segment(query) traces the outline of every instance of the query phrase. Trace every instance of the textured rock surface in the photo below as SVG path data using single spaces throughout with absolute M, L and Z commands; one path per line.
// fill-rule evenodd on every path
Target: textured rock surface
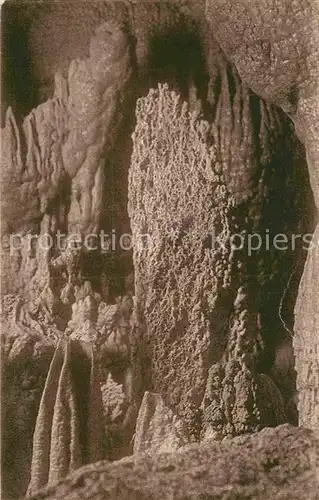
M 78 415 L 77 405 L 93 410 L 88 391 L 78 394 L 72 378 L 68 352 L 63 361 L 58 342 L 64 336 L 86 342 L 89 349 L 99 346 L 99 362 L 94 364 L 94 370 L 101 370 L 100 357 L 109 359 L 103 363 L 106 372 L 114 360 L 121 359 L 122 367 L 116 372 L 127 390 L 126 373 L 129 356 L 128 338 L 132 305 L 132 296 L 121 297 L 113 307 L 103 301 L 108 296 L 94 292 L 90 283 L 79 276 L 83 254 L 67 238 L 77 238 L 81 246 L 86 235 L 98 231 L 103 205 L 103 172 L 105 156 L 113 144 L 121 114 L 119 110 L 123 96 L 123 91 L 131 75 L 130 52 L 126 37 L 115 23 L 101 25 L 90 43 L 89 57 L 72 62 L 65 77 L 56 73 L 54 97 L 34 109 L 24 120 L 21 132 L 10 107 L 7 111 L 5 125 L 2 131 L 2 235 L 7 244 L 2 246 L 2 330 L 5 347 L 13 344 L 5 368 L 5 390 L 9 397 L 5 428 L 9 442 L 5 449 L 5 473 L 12 478 L 8 480 L 8 493 L 16 497 L 25 492 L 26 483 L 30 481 L 30 491 L 34 491 L 45 484 L 59 478 L 83 463 L 109 456 L 104 450 L 102 455 L 98 454 L 99 438 L 86 436 L 81 426 L 83 419 L 90 427 L 89 416 Z M 48 374 L 50 359 L 45 357 L 47 365 L 31 352 L 33 343 L 41 341 L 43 345 L 56 352 Z M 16 453 L 9 457 L 15 427 L 21 428 L 21 444 L 25 443 L 26 454 L 21 459 Z M 35 382 L 25 391 L 19 384 L 21 376 L 26 378 L 28 369 Z M 25 415 L 19 422 L 14 409 L 21 397 L 23 402 Z M 90 373 L 82 356 L 84 374 L 79 373 L 84 385 L 90 381 Z M 16 354 L 19 338 L 25 339 L 26 347 Z M 116 423 L 113 435 L 122 434 L 123 423 Z M 15 242 L 10 246 L 11 234 L 18 234 Z M 95 388 L 102 404 L 99 382 Z M 92 444 L 98 455 L 90 458 Z M 59 233 L 65 235 L 61 245 L 57 239 Z M 133 434 L 123 439 L 125 447 Z M 51 238 L 52 244 L 44 242 L 43 238 Z M 21 368 L 17 369 L 18 359 L 22 359 Z M 122 456 L 120 449 L 112 453 Z M 32 365 L 41 362 L 39 367 Z M 105 371 L 101 376 L 107 378 Z
M 319 440 L 318 435 L 308 430 L 295 428 L 288 426 L 282 426 L 275 429 L 265 429 L 259 433 L 251 436 L 244 436 L 219 443 L 212 441 L 189 446 L 174 454 L 163 454 L 152 457 L 143 454 L 127 458 L 112 464 L 102 462 L 81 469 L 56 486 L 45 490 L 32 498 L 37 499 L 94 499 L 98 500 L 115 499 L 184 499 L 216 499 L 225 500 L 246 499 L 262 500 L 269 498 L 284 500 L 316 500 L 318 496 L 318 472 Z
M 160 394 L 152 393 L 145 391 L 137 419 L 136 428 L 136 432 L 134 438 L 134 446 L 133 450 L 134 454 L 146 452 L 151 453 L 170 453 L 178 450 L 189 442 L 189 435 L 185 423 L 175 415 L 173 411 L 166 406 Z
M 257 162 L 252 158 L 253 124 L 249 117 L 249 96 L 238 82 L 238 92 L 243 94 L 243 128 L 247 136 L 241 139 L 239 130 L 232 129 L 232 118 L 216 115 L 216 121 L 212 124 L 202 121 L 196 112 L 190 113 L 186 103 L 182 103 L 178 95 L 161 86 L 137 103 L 137 124 L 133 139 L 134 146 L 129 181 L 129 211 L 135 243 L 134 260 L 136 283 L 137 344 L 145 373 L 146 388 L 161 393 L 167 401 L 188 423 L 195 436 L 204 427 L 210 427 L 216 438 L 257 429 L 261 425 L 276 425 L 284 422 L 286 418 L 282 401 L 274 384 L 265 384 L 266 376 L 260 377 L 257 372 L 258 355 L 262 350 L 262 337 L 247 275 L 247 268 L 251 257 L 234 250 L 230 243 L 233 233 L 245 234 L 250 227 L 249 214 L 244 221 L 240 214 L 242 199 L 253 198 L 254 189 L 249 185 Z M 223 82 L 226 88 L 219 96 L 224 115 L 231 106 L 227 101 L 227 77 Z M 257 159 L 262 163 L 268 155 L 266 138 L 261 135 L 262 158 Z M 261 217 L 257 205 L 262 201 L 255 195 L 255 213 L 251 218 L 256 225 Z M 239 115 L 241 107 L 235 96 L 233 111 Z M 261 404 L 267 392 L 267 407 Z M 239 173 L 239 177 L 232 175 L 232 168 Z
M 296 358 L 296 369 L 298 374 L 297 383 L 299 403 L 298 406 L 300 418 L 300 425 L 307 427 L 316 429 L 319 424 L 319 391 L 318 387 L 319 375 L 319 295 L 316 285 L 319 277 L 319 250 L 318 246 L 319 236 L 319 229 L 318 225 L 313 237 L 315 244 L 309 252 L 303 276 L 300 285 L 296 306 L 296 314 L 295 329 L 296 335 L 294 339 L 294 350 Z
M 4 122 L 1 159 L 2 272 L 1 337 L 4 404 L 3 433 L 3 496 L 12 499 L 35 491 L 48 482 L 52 484 L 82 464 L 102 458 L 116 460 L 133 452 L 174 450 L 189 440 L 230 437 L 288 421 L 297 423 L 293 342 L 296 361 L 300 424 L 314 428 L 318 427 L 318 279 L 319 260 L 317 247 L 309 252 L 296 306 L 296 320 L 293 326 L 293 308 L 305 259 L 300 243 L 296 251 L 259 250 L 248 256 L 246 248 L 231 252 L 229 238 L 233 233 L 286 234 L 312 231 L 313 211 L 307 177 L 303 172 L 307 158 L 312 190 L 318 207 L 318 3 L 314 0 L 235 1 L 203 0 L 62 2 L 9 0 L 4 7 Z M 135 123 L 130 181 L 130 216 L 136 243 L 134 251 L 134 276 L 131 251 L 83 251 L 83 241 L 89 233 L 116 228 L 120 233 L 129 231 L 130 222 L 127 214 L 128 176 Z M 292 478 L 300 462 L 276 470 L 278 448 L 273 449 L 269 475 L 284 486 L 280 498 L 293 498 L 292 491 L 312 497 L 312 482 L 305 487 L 303 473 Z M 307 449 L 307 432 L 285 429 L 267 435 L 284 443 L 282 450 Z M 151 498 L 163 478 L 147 478 L 136 494 L 134 485 L 123 495 Z M 276 486 L 261 474 L 252 488 L 234 495 L 258 499 L 264 485 L 273 496 Z M 165 495 L 184 495 L 180 485 L 183 469 L 178 473 L 176 494 L 164 480 Z M 233 491 L 211 486 L 215 498 L 232 498 Z M 229 441 L 229 460 L 235 462 L 238 441 Z M 59 231 L 66 234 L 67 247 L 61 249 L 56 241 Z M 306 152 L 296 139 L 292 125 L 275 104 L 290 116 Z M 215 476 L 226 478 L 227 466 L 223 460 Z M 139 233 L 148 233 L 152 243 L 138 240 Z M 8 248 L 11 234 L 20 233 L 12 248 Z M 270 442 L 257 436 L 259 451 Z M 47 235 L 55 242 L 49 250 L 43 242 Z M 212 228 L 219 239 L 212 251 Z M 244 481 L 239 463 L 235 478 Z M 144 478 L 150 475 L 144 467 L 137 472 Z M 118 483 L 110 494 L 123 494 Z M 255 447 L 245 436 L 245 450 Z M 136 97 L 147 96 L 138 101 L 134 122 Z M 81 475 L 74 488 L 81 488 Z
M 130 177 L 130 201 L 129 212 L 132 222 L 133 236 L 136 242 L 134 261 L 136 280 L 137 308 L 141 310 L 143 316 L 137 320 L 145 326 L 145 358 L 150 360 L 149 374 L 154 390 L 165 394 L 169 402 L 183 412 L 201 399 L 205 380 L 206 359 L 211 349 L 209 318 L 205 317 L 204 310 L 210 300 L 217 300 L 217 291 L 228 278 L 228 249 L 211 252 L 206 247 L 213 224 L 226 228 L 228 214 L 232 205 L 232 199 L 227 197 L 226 189 L 215 169 L 215 150 L 207 144 L 207 125 L 190 115 L 186 106 L 181 106 L 179 96 L 161 87 L 155 92 L 151 92 L 147 98 L 139 101 L 137 109 L 137 126 L 134 136 L 134 147 Z M 223 257 L 227 266 L 221 266 Z
M 319 34 L 319 4 L 317 0 L 312 1 L 306 0 L 295 2 L 288 0 L 272 2 L 261 2 L 253 1 L 248 4 L 241 1 L 234 2 L 206 0 L 206 15 L 214 30 L 214 34 L 229 58 L 235 65 L 242 78 L 257 94 L 278 105 L 291 116 L 295 124 L 297 134 L 305 145 L 310 179 L 317 210 L 319 206 L 319 133 L 318 129 L 319 117 L 319 71 L 318 56 Z M 308 257 L 295 313 L 296 318 L 294 348 L 296 357 L 297 383 L 300 393 L 299 410 L 300 424 L 318 428 L 319 408 L 319 392 L 318 381 L 319 365 L 318 344 L 319 340 L 317 320 L 319 314 L 318 283 L 312 274 L 319 267 L 318 247 Z M 312 314 L 304 314 L 304 307 Z
M 97 357 L 92 348 L 82 347 L 83 351 L 72 342 L 61 341 L 57 347 L 49 369 L 39 408 L 33 439 L 33 451 L 31 469 L 31 477 L 28 491 L 29 495 L 37 491 L 48 483 L 53 483 L 64 477 L 68 473 L 78 468 L 84 463 L 89 463 L 104 458 L 103 445 L 105 443 L 102 398 L 100 389 L 99 370 L 97 362 Z
M 2 404 L 2 446 L 1 450 L 2 456 L 2 497 L 18 498 L 25 493 L 30 479 L 30 466 L 33 452 L 32 447 L 33 437 L 38 410 L 48 371 L 55 348 L 54 343 L 35 330 L 25 329 L 24 333 L 16 327 L 15 335 L 1 336 Z
M 5 126 L 3 130 L 2 179 L 1 186 L 3 194 L 2 199 L 2 234 L 18 233 L 24 236 L 30 231 L 39 235 L 39 225 L 36 221 L 46 213 L 50 213 L 49 221 L 43 231 L 55 237 L 58 230 L 82 236 L 98 230 L 103 200 L 103 167 L 104 158 L 113 141 L 119 116 L 119 106 L 125 86 L 130 75 L 130 60 L 129 47 L 124 33 L 113 22 L 101 26 L 90 42 L 90 57 L 84 60 L 73 60 L 69 67 L 67 79 L 56 73 L 55 96 L 31 112 L 23 122 L 23 138 L 26 142 L 26 154 L 21 145 L 20 134 L 10 107 L 7 112 Z M 30 256 L 25 257 L 26 250 L 17 249 L 17 259 L 13 259 L 9 249 L 3 255 L 3 267 L 7 274 L 7 284 L 3 279 L 3 293 L 21 291 L 18 284 L 10 282 L 12 271 L 12 262 L 30 265 Z M 72 255 L 63 259 L 60 251 L 62 263 L 66 266 L 71 281 Z M 22 264 L 18 272 L 28 284 L 30 277 L 28 271 Z M 66 200 L 59 199 L 63 185 L 68 192 Z M 19 197 L 23 203 L 15 203 Z M 32 270 L 36 271 L 36 262 Z M 35 247 L 40 246 L 36 241 Z

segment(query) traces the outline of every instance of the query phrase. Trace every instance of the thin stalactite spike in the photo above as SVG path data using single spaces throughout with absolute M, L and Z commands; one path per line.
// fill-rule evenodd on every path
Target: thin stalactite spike
M 90 383 L 89 402 L 88 427 L 88 459 L 89 463 L 103 459 L 105 454 L 104 445 L 104 430 L 103 407 L 101 388 L 99 372 L 99 368 L 97 360 L 97 354 L 93 345 L 90 347 L 91 363 Z

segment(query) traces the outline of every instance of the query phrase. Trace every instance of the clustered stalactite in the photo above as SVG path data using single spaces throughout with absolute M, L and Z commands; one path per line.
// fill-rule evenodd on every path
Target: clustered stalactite
M 3 249 L 2 311 L 5 387 L 10 395 L 5 411 L 13 421 L 24 368 L 17 364 L 28 358 L 26 371 L 33 373 L 30 396 L 24 398 L 27 415 L 16 427 L 28 450 L 24 457 L 13 456 L 11 468 L 20 467 L 20 479 L 8 478 L 13 497 L 27 492 L 31 495 L 47 483 L 52 484 L 81 465 L 103 458 L 113 459 L 142 451 L 174 451 L 190 441 L 231 437 L 288 421 L 296 423 L 295 378 L 292 353 L 287 355 L 287 367 L 275 363 L 277 349 L 290 353 L 292 341 L 282 323 L 281 299 L 294 265 L 292 253 L 258 251 L 248 258 L 246 249 L 232 251 L 229 240 L 232 235 L 263 231 L 293 233 L 299 220 L 302 201 L 297 197 L 298 187 L 290 188 L 300 164 L 294 154 L 298 148 L 291 125 L 279 109 L 256 96 L 243 82 L 233 65 L 227 62 L 205 21 L 186 21 L 180 10 L 168 5 L 156 5 L 150 10 L 139 4 L 128 9 L 121 3 L 106 5 L 101 15 L 114 21 L 102 24 L 86 46 L 99 15 L 94 9 L 80 45 L 88 50 L 88 58 L 71 60 L 78 54 L 71 52 L 64 62 L 52 47 L 54 95 L 29 113 L 20 126 L 11 108 L 7 110 L 3 132 L 2 174 L 4 234 L 18 233 L 28 242 L 27 235 L 50 235 L 55 242 L 58 231 L 83 239 L 88 233 L 98 233 L 104 218 L 109 223 L 115 213 L 125 227 L 126 220 L 105 196 L 112 192 L 107 175 L 123 162 L 129 181 L 129 214 L 135 245 L 133 255 L 135 280 L 129 255 L 126 261 L 121 295 L 116 297 L 111 267 L 113 256 L 107 255 L 105 270 L 96 265 L 98 276 L 89 267 L 95 256 L 102 262 L 100 248 L 92 256 L 74 244 L 62 251 L 57 248 L 43 249 L 36 238 L 31 248 Z M 173 27 L 182 20 L 189 31 L 185 40 L 193 40 L 197 48 L 186 62 L 183 89 L 174 71 L 174 60 L 163 57 L 163 68 L 153 68 L 158 62 L 159 41 L 167 32 L 175 43 L 180 35 Z M 137 101 L 131 160 L 116 152 L 123 128 L 125 96 L 138 94 L 153 84 L 154 89 Z M 128 24 L 137 41 L 133 50 L 127 30 Z M 312 342 L 297 361 L 304 367 L 304 353 L 313 352 Z M 39 42 L 44 33 L 33 28 L 32 37 Z M 42 20 L 45 27 L 51 16 L 50 7 Z M 200 61 L 193 72 L 190 66 L 195 55 Z M 46 65 L 43 55 L 38 57 L 39 70 Z M 7 454 L 14 435 L 8 432 Z M 278 200 L 286 197 L 277 216 Z M 283 191 L 275 193 L 278 181 Z M 132 79 L 137 64 L 137 81 Z M 303 266 L 302 252 L 297 256 Z
M 318 3 L 307 0 L 296 2 L 283 1 L 275 3 L 270 9 L 267 2 L 254 2 L 248 5 L 240 1 L 233 2 L 206 0 L 206 17 L 214 32 L 216 39 L 224 51 L 228 60 L 233 63 L 244 81 L 257 94 L 280 107 L 293 121 L 296 133 L 305 147 L 309 177 L 314 203 L 312 217 L 314 227 L 318 222 L 319 184 L 318 167 L 319 163 L 318 146 L 319 90 L 319 66 L 317 60 L 319 38 L 318 23 Z M 318 289 L 316 282 L 318 263 L 318 225 L 314 232 L 313 246 L 308 253 L 300 286 L 294 314 L 295 318 L 294 335 L 294 351 L 296 359 L 299 423 L 317 429 L 319 416 L 318 383 L 319 364 L 318 359 Z M 234 24 L 234 19 L 240 19 L 240 23 Z M 247 28 L 250 35 L 246 41 Z
M 88 453 L 80 453 L 80 420 L 86 418 L 85 425 L 90 428 L 89 414 L 95 413 L 94 403 L 84 394 L 75 396 L 74 379 L 71 368 L 73 361 L 72 346 L 93 345 L 99 350 L 99 362 L 95 361 L 94 369 L 102 383 L 93 381 L 99 389 L 102 408 L 102 395 L 110 385 L 123 391 L 123 404 L 114 418 L 107 403 L 101 419 L 103 428 L 109 424 L 107 451 L 94 459 L 122 455 L 132 436 L 131 424 L 130 353 L 129 339 L 130 319 L 133 305 L 130 285 L 127 295 L 118 298 L 116 303 L 110 304 L 108 294 L 108 283 L 97 292 L 81 273 L 81 264 L 88 253 L 82 242 L 88 234 L 98 234 L 103 205 L 104 173 L 105 156 L 113 146 L 122 113 L 121 106 L 125 89 L 131 77 L 130 50 L 125 33 L 115 24 L 111 22 L 100 26 L 90 45 L 90 56 L 84 60 L 75 60 L 70 65 L 67 78 L 57 72 L 53 97 L 33 110 L 25 119 L 20 132 L 11 108 L 7 110 L 5 124 L 2 134 L 4 148 L 2 156 L 3 230 L 6 240 L 2 257 L 4 275 L 2 281 L 2 326 L 7 334 L 3 337 L 5 364 L 11 365 L 25 344 L 31 363 L 45 355 L 46 365 L 41 360 L 42 376 L 36 383 L 38 392 L 43 391 L 41 401 L 38 393 L 33 394 L 33 404 L 39 406 L 36 420 L 29 414 L 34 432 L 31 468 L 29 452 L 20 464 L 22 484 L 17 481 L 21 493 L 26 490 L 25 480 L 30 480 L 29 492 L 32 493 L 49 482 L 60 479 L 69 471 L 95 458 Z M 8 427 L 10 416 L 14 419 L 15 401 L 8 403 Z M 95 436 L 85 436 L 89 448 L 99 439 Z M 77 415 L 82 405 L 88 405 L 87 415 Z M 38 346 L 37 356 L 31 351 L 35 341 Z M 65 352 L 63 364 L 58 367 L 61 356 L 62 348 Z M 50 447 L 47 440 L 51 428 L 52 432 Z M 13 391 L 7 378 L 8 392 Z M 51 365 L 47 355 L 48 349 L 51 354 Z M 57 394 L 51 402 L 52 391 Z M 62 408 L 70 402 L 69 410 Z M 58 241 L 58 233 L 65 235 Z
M 137 351 L 142 351 L 146 388 L 162 394 L 169 405 L 185 418 L 195 436 L 212 435 L 216 438 L 256 430 L 265 425 L 275 425 L 295 417 L 284 414 L 289 405 L 292 412 L 293 380 L 286 403 L 268 373 L 260 373 L 259 359 L 264 349 L 263 325 L 261 320 L 262 296 L 255 292 L 258 275 L 251 275 L 250 259 L 266 273 L 268 266 L 273 268 L 269 279 L 265 277 L 263 285 L 265 291 L 270 281 L 280 276 L 280 271 L 273 266 L 278 255 L 264 263 L 262 250 L 257 257 L 247 257 L 247 248 L 237 252 L 231 249 L 229 240 L 233 234 L 243 234 L 260 229 L 267 192 L 265 173 L 276 152 L 269 139 L 270 131 L 277 142 L 284 134 L 285 122 L 280 112 L 261 102 L 259 132 L 251 118 L 253 95 L 237 80 L 234 95 L 230 94 L 229 78 L 224 65 L 220 73 L 221 91 L 216 96 L 214 119 L 212 123 L 202 121 L 199 116 L 201 105 L 192 114 L 177 95 L 164 86 L 137 102 L 137 124 L 133 139 L 129 210 L 135 241 L 134 265 L 136 276 L 136 308 L 138 316 Z M 231 175 L 232 168 L 238 173 Z

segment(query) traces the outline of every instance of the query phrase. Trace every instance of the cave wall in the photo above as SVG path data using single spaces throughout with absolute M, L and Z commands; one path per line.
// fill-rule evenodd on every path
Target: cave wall
M 306 151 L 295 135 L 293 124 L 276 103 L 296 122 L 291 110 L 262 92 L 242 75 L 244 71 L 228 53 L 207 10 L 208 22 L 201 4 L 100 2 L 68 4 L 42 2 L 36 5 L 11 1 L 5 4 L 3 25 L 5 101 L 3 137 L 2 168 L 2 241 L 7 243 L 11 233 L 57 236 L 58 231 L 84 239 L 87 234 L 116 230 L 117 237 L 130 230 L 137 241 L 141 232 L 151 236 L 151 246 L 136 245 L 131 251 L 86 251 L 73 245 L 63 252 L 55 245 L 47 251 L 37 241 L 32 248 L 2 246 L 2 338 L 5 378 L 3 393 L 8 394 L 7 416 L 3 426 L 5 437 L 5 470 L 19 470 L 19 476 L 9 473 L 6 489 L 11 498 L 24 494 L 29 483 L 29 494 L 93 459 L 88 451 L 95 438 L 82 429 L 91 426 L 89 417 L 97 406 L 98 440 L 104 443 L 100 458 L 116 459 L 133 451 L 151 446 L 162 425 L 170 444 L 210 438 L 218 439 L 298 420 L 292 334 L 294 328 L 294 304 L 306 256 L 300 244 L 295 251 L 258 250 L 248 257 L 246 248 L 233 252 L 227 239 L 234 233 L 287 234 L 312 231 L 314 210 L 306 167 Z M 295 338 L 300 392 L 304 394 L 301 422 L 316 426 L 316 416 L 309 396 L 316 384 L 305 371 L 309 353 L 315 357 L 314 340 L 309 334 L 306 347 L 302 341 L 304 331 L 316 332 L 316 315 L 312 321 L 311 281 L 317 267 L 315 254 L 310 254 L 296 309 L 311 308 L 295 325 L 301 337 Z M 18 454 L 8 459 L 15 431 L 18 426 L 28 452 L 22 460 Z M 224 235 L 226 244 L 211 252 L 211 229 Z M 82 375 L 94 392 L 77 390 L 78 366 L 83 366 Z M 23 398 L 26 415 L 20 424 L 16 409 L 24 386 Z M 61 412 L 62 401 L 69 401 L 71 426 Z M 22 52 L 17 49 L 17 30 L 26 44 Z M 54 393 L 55 406 L 48 412 L 47 395 Z M 43 435 L 43 427 L 52 428 L 50 445 Z M 35 385 L 28 386 L 29 369 Z M 170 417 L 165 424 L 165 407 Z M 26 75 L 22 80 L 17 67 Z

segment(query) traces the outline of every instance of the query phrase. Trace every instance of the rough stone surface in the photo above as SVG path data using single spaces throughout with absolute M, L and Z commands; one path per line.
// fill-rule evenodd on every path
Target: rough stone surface
M 39 236 L 39 229 L 56 239 L 57 231 L 81 237 L 98 230 L 103 198 L 103 163 L 105 154 L 112 144 L 118 120 L 119 105 L 131 71 L 129 49 L 125 35 L 114 23 L 106 23 L 99 28 L 95 37 L 91 39 L 90 58 L 72 61 L 66 78 L 56 73 L 54 97 L 31 112 L 24 120 L 22 134 L 18 129 L 10 107 L 7 111 L 5 126 L 2 132 L 3 147 L 2 158 L 2 234 L 9 239 L 9 234 L 19 233 L 24 238 L 15 245 L 14 255 L 7 244 L 2 255 L 4 275 L 2 281 L 3 293 L 23 292 L 23 283 L 19 284 L 19 279 L 29 284 L 39 267 L 39 280 L 45 281 L 44 273 L 48 274 L 48 252 L 42 251 L 39 256 L 41 245 L 35 240 L 31 249 L 27 236 L 29 232 Z M 61 249 L 52 261 L 53 268 L 66 268 L 70 285 L 74 284 L 77 257 L 68 244 L 65 253 Z M 68 193 L 64 200 L 60 199 L 63 184 Z M 44 216 L 47 221 L 42 226 L 36 221 Z M 26 142 L 26 153 L 22 147 L 21 134 Z M 17 272 L 17 280 L 11 280 L 12 273 Z M 17 198 L 23 202 L 17 204 Z
M 308 430 L 294 428 L 287 425 L 272 429 L 265 429 L 259 433 L 217 443 L 210 440 L 205 443 L 190 445 L 176 453 L 167 453 L 150 457 L 142 453 L 112 464 L 101 462 L 81 469 L 54 487 L 44 490 L 31 498 L 47 500 L 63 498 L 67 500 L 84 499 L 106 500 L 111 499 L 184 499 L 216 499 L 225 500 L 246 499 L 262 500 L 269 498 L 284 500 L 318 500 L 318 468 L 319 440 L 318 435 Z
M 134 146 L 130 176 L 130 201 L 129 210 L 136 247 L 134 259 L 137 301 L 137 306 L 142 312 L 143 317 L 138 319 L 141 324 L 145 323 L 145 357 L 150 360 L 149 372 L 153 389 L 167 395 L 169 402 L 182 411 L 184 406 L 198 405 L 197 399 L 201 399 L 205 380 L 205 370 L 211 346 L 209 323 L 209 301 L 217 301 L 216 293 L 223 283 L 227 286 L 228 270 L 228 249 L 211 252 L 207 244 L 213 224 L 226 228 L 228 213 L 231 209 L 232 199 L 227 196 L 226 188 L 215 169 L 215 149 L 207 144 L 208 125 L 189 114 L 187 107 L 181 105 L 179 96 L 169 92 L 166 87 L 159 87 L 158 91 L 150 92 L 148 98 L 138 101 L 137 114 L 137 127 L 133 138 Z M 221 265 L 224 257 L 227 266 Z M 208 309 L 205 317 L 204 307 Z
M 134 446 L 133 450 L 134 454 L 146 452 L 151 454 L 156 453 L 170 453 L 178 450 L 189 442 L 189 435 L 185 423 L 179 418 L 174 413 L 171 409 L 166 406 L 160 394 L 152 393 L 146 391 L 143 398 L 137 418 L 136 431 L 134 438 Z
M 80 471 L 72 493 L 78 498 L 85 486 L 88 498 L 105 487 L 113 498 L 262 498 L 262 491 L 275 498 L 316 498 L 308 465 L 318 454 L 309 445 L 311 433 L 287 427 L 219 444 L 195 445 L 193 460 L 200 465 L 193 470 L 184 452 L 157 456 L 170 464 L 160 473 L 151 457 L 156 452 L 178 450 L 186 441 L 228 438 L 299 419 L 299 424 L 316 429 L 319 421 L 318 380 L 318 248 L 309 251 L 305 268 L 305 255 L 300 242 L 296 250 L 278 251 L 231 251 L 228 240 L 232 233 L 285 234 L 290 239 L 293 234 L 313 231 L 315 210 L 304 168 L 308 165 L 311 188 L 318 209 L 319 37 L 317 0 L 232 1 L 217 0 L 123 1 L 106 0 L 61 2 L 8 0 L 2 8 L 4 85 L 1 166 L 1 340 L 3 395 L 3 497 L 9 500 L 34 493 L 42 486 L 54 483 L 83 464 L 100 459 L 117 460 L 135 451 L 137 464 L 130 458 L 125 462 L 142 480 L 119 475 L 108 491 L 108 471 L 99 483 L 99 462 L 87 483 Z M 106 249 L 82 250 L 85 237 L 100 230 L 129 232 L 131 223 L 134 236 L 148 232 L 152 245 L 136 246 L 133 252 Z M 61 249 L 56 240 L 59 231 L 66 235 L 67 248 Z M 212 227 L 221 239 L 212 251 Z M 55 240 L 52 249 L 42 244 L 47 234 Z M 200 484 L 202 466 L 209 483 Z M 20 233 L 10 249 L 10 236 Z M 128 189 L 131 221 L 127 213 Z M 319 240 L 318 226 L 313 241 Z
M 2 229 L 2 273 L 1 277 L 2 307 L 2 329 L 5 344 L 17 345 L 20 336 L 26 339 L 26 344 L 32 347 L 32 339 L 41 338 L 44 345 L 58 349 L 48 375 L 49 360 L 45 370 L 31 366 L 38 358 L 32 354 L 32 348 L 16 354 L 14 348 L 6 362 L 5 389 L 9 397 L 6 428 L 12 442 L 13 431 L 17 425 L 22 429 L 26 452 L 22 459 L 15 454 L 5 460 L 5 474 L 11 475 L 9 493 L 18 496 L 25 492 L 26 482 L 30 481 L 30 491 L 62 477 L 70 470 L 90 460 L 88 450 L 79 459 L 79 447 L 88 448 L 80 439 L 85 439 L 79 429 L 81 425 L 75 406 L 91 405 L 86 393 L 77 394 L 70 380 L 68 355 L 65 359 L 65 368 L 56 366 L 61 357 L 58 342 L 65 336 L 92 344 L 101 346 L 100 357 L 128 359 L 127 343 L 132 298 L 119 299 L 113 324 L 100 320 L 108 306 L 102 301 L 108 297 L 92 291 L 91 284 L 79 277 L 82 252 L 65 237 L 71 236 L 81 242 L 89 232 L 97 232 L 103 207 L 103 171 L 105 154 L 112 147 L 119 120 L 123 91 L 131 75 L 130 51 L 126 36 L 113 21 L 99 27 L 90 42 L 88 57 L 72 61 L 64 78 L 59 71 L 55 74 L 54 96 L 28 113 L 20 130 L 10 106 L 7 111 L 2 136 L 1 201 Z M 21 370 L 24 378 L 25 364 L 32 364 L 28 370 L 37 381 L 25 392 L 31 400 L 26 403 L 22 387 L 18 387 L 20 374 L 16 375 L 17 360 L 23 356 Z M 22 398 L 25 416 L 18 424 L 14 408 L 18 403 L 17 394 Z M 51 407 L 51 391 L 57 394 L 55 412 Z M 46 242 L 49 237 L 54 243 L 51 249 Z M 4 453 L 9 457 L 10 439 Z M 49 437 L 52 429 L 52 439 L 43 442 L 43 436 Z M 58 233 L 65 236 L 58 245 Z M 9 240 L 12 234 L 18 235 L 15 241 Z M 13 373 L 12 388 L 8 377 Z M 69 412 L 64 413 L 63 405 L 67 405 Z M 104 452 L 99 458 L 107 458 Z
M 318 247 L 319 235 L 318 225 L 313 237 L 315 244 L 309 252 L 303 276 L 300 285 L 296 306 L 296 316 L 295 329 L 296 335 L 294 339 L 294 350 L 296 358 L 296 368 L 298 375 L 297 381 L 298 397 L 298 405 L 300 420 L 300 425 L 310 428 L 316 429 L 319 424 L 319 391 L 318 387 L 319 375 L 319 313 L 318 309 L 319 299 L 318 291 L 315 284 L 318 283 L 319 273 L 319 251 Z
M 104 455 L 103 451 L 104 435 L 102 398 L 100 388 L 99 371 L 95 353 L 92 348 L 82 347 L 83 351 L 73 343 L 62 340 L 58 345 L 52 360 L 41 399 L 33 439 L 33 450 L 31 468 L 31 477 L 28 489 L 28 495 L 32 494 L 48 483 L 54 483 L 61 479 L 68 473 L 78 468 L 84 463 L 88 463 L 101 459 Z
M 1 449 L 2 457 L 2 493 L 4 498 L 9 497 L 18 498 L 25 493 L 30 479 L 30 466 L 33 452 L 32 447 L 33 437 L 38 410 L 51 360 L 55 349 L 54 343 L 35 330 L 24 329 L 25 331 L 15 328 L 15 335 L 1 336 L 1 350 L 2 418 L 2 445 Z
M 216 439 L 256 429 L 261 425 L 276 425 L 286 421 L 284 406 L 274 384 L 264 384 L 267 377 L 260 377 L 257 372 L 258 352 L 262 350 L 262 338 L 246 272 L 249 259 L 244 253 L 236 252 L 230 244 L 232 234 L 248 232 L 249 222 L 240 218 L 240 207 L 245 199 L 253 196 L 249 176 L 255 165 L 249 154 L 252 150 L 253 125 L 248 117 L 249 95 L 244 97 L 243 121 L 246 126 L 245 148 L 244 153 L 238 145 L 241 139 L 236 130 L 231 131 L 232 118 L 217 116 L 213 124 L 204 121 L 164 85 L 137 103 L 137 124 L 133 139 L 133 151 L 129 182 L 129 211 L 135 243 L 134 252 L 134 263 L 136 282 L 137 345 L 145 373 L 146 388 L 161 393 L 166 401 L 187 421 L 195 437 L 203 425 L 213 427 Z M 227 168 L 235 167 L 243 155 L 245 159 L 244 179 L 236 178 L 236 186 L 231 179 L 235 176 Z M 267 394 L 266 385 L 268 389 L 268 409 L 262 405 L 258 393 Z M 225 114 L 227 109 L 227 89 L 220 97 Z M 255 197 L 256 207 L 254 222 L 258 224 L 258 203 Z M 235 98 L 233 112 L 239 114 L 239 104 Z M 262 153 L 267 158 L 267 141 L 265 146 L 261 141 Z
M 319 206 L 319 68 L 318 61 L 319 29 L 318 25 L 319 11 L 319 4 L 317 0 L 262 2 L 253 1 L 249 3 L 238 1 L 233 2 L 206 0 L 206 15 L 214 30 L 214 34 L 229 58 L 235 65 L 243 80 L 259 95 L 276 104 L 292 117 L 298 135 L 306 147 L 309 175 L 317 210 Z M 318 350 L 319 335 L 316 324 L 319 313 L 318 286 L 316 280 L 310 277 L 313 271 L 319 267 L 318 253 L 315 249 L 308 257 L 300 290 L 295 314 L 296 318 L 294 347 L 296 357 L 297 385 L 300 391 L 299 412 L 300 424 L 318 428 L 319 403 L 318 396 L 319 391 L 318 382 L 319 359 Z M 310 317 L 303 312 L 305 308 L 312 311 Z

